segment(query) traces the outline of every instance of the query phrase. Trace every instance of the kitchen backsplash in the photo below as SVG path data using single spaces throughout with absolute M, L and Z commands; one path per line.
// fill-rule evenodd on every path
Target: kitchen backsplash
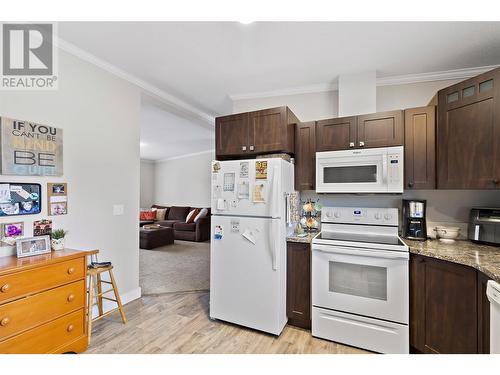
M 324 206 L 363 207 L 392 207 L 401 209 L 402 205 L 402 199 L 423 199 L 427 200 L 427 231 L 430 238 L 435 236 L 434 228 L 438 225 L 442 225 L 457 226 L 461 228 L 460 238 L 467 238 L 467 233 L 468 219 L 470 208 L 475 207 L 500 207 L 500 190 L 495 191 L 483 190 L 414 190 L 399 194 L 318 194 L 314 191 L 302 191 L 300 197 L 303 200 L 310 198 L 318 201 Z

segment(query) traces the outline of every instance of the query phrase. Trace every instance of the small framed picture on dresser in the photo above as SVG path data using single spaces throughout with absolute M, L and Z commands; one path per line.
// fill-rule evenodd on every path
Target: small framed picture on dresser
M 17 257 L 19 258 L 37 255 L 49 253 L 51 252 L 51 245 L 49 236 L 36 236 L 38 237 L 20 238 L 16 239 Z

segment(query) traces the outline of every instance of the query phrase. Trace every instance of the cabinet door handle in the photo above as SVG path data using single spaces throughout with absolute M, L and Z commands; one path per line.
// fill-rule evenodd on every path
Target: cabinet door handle
M 499 182 L 499 180 L 498 179 L 494 179 L 492 180 L 493 184 L 497 185 Z
M 356 145 L 355 144 L 354 142 L 350 142 L 349 145 L 350 148 L 352 148 Z
M 67 273 L 70 275 L 74 273 L 75 269 L 73 267 L 69 267 L 71 268 L 68 268 Z
M 10 321 L 11 320 L 7 317 L 3 318 L 0 322 L 0 326 L 4 327 L 8 325 Z
M 360 141 L 359 144 L 360 147 L 364 147 L 365 145 L 366 144 L 362 141 Z
M 246 146 L 242 146 L 242 151 L 246 151 L 247 147 Z
M 415 185 L 414 184 L 413 182 L 409 182 L 408 185 L 409 188 L 411 188 Z
M 250 147 L 250 151 L 253 151 L 254 150 L 254 146 L 252 144 Z
M 2 293 L 6 293 L 9 289 L 10 288 L 9 284 L 7 284 L 3 285 L 0 289 L 0 290 Z

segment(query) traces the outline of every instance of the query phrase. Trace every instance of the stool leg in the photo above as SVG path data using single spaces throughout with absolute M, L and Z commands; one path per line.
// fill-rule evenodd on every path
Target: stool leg
M 118 307 L 123 323 L 126 324 L 126 319 L 125 315 L 121 301 L 116 284 L 116 282 L 113 275 L 112 270 L 108 270 L 112 284 L 113 289 L 118 306 Z
M 90 345 L 91 336 L 92 328 L 92 314 L 93 294 L 93 277 L 89 275 L 88 299 L 87 326 L 88 344 Z
M 99 314 L 100 316 L 103 315 L 103 303 L 102 292 L 101 275 L 99 274 L 97 274 L 97 283 L 96 281 L 97 289 L 97 294 L 98 298 L 97 299 Z

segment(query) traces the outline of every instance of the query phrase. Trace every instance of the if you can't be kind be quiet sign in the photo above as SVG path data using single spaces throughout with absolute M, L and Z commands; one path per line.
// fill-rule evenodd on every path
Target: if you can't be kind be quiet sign
M 62 129 L 27 121 L 17 120 L 0 116 L 1 174 L 12 175 L 63 176 L 63 131 Z

